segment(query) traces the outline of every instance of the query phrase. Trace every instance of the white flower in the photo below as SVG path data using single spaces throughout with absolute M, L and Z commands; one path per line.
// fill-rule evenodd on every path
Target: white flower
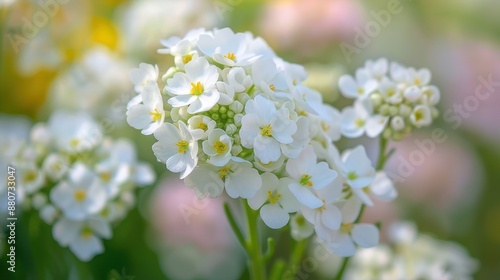
M 48 224 L 52 224 L 59 215 L 59 210 L 58 210 L 51 204 L 46 204 L 39 210 L 40 218 Z
M 426 86 L 421 88 L 422 92 L 421 101 L 423 104 L 432 105 L 436 105 L 440 100 L 440 93 L 439 89 L 435 86 Z
M 409 76 L 407 68 L 395 62 L 391 62 L 390 69 L 390 75 L 391 79 L 397 83 L 407 83 L 409 79 Z
M 68 158 L 56 153 L 52 153 L 46 157 L 42 165 L 42 168 L 45 173 L 51 180 L 55 181 L 59 180 L 65 175 L 68 170 L 69 164 Z
M 337 172 L 329 168 L 326 162 L 317 163 L 317 158 L 312 147 L 308 145 L 296 159 L 289 159 L 286 165 L 286 171 L 294 181 L 294 182 L 289 185 L 290 190 L 295 196 L 300 203 L 312 209 L 314 209 L 322 206 L 323 202 L 314 191 L 321 190 L 334 181 L 337 176 Z
M 289 110 L 285 108 L 276 109 L 275 105 L 269 100 L 261 96 L 257 96 L 254 100 L 250 100 L 246 103 L 245 110 L 246 114 L 242 117 L 242 126 L 239 133 L 242 145 L 247 148 L 253 148 L 256 156 L 262 163 L 266 164 L 272 161 L 277 161 L 281 154 L 281 148 L 280 144 L 289 144 L 293 142 L 292 136 L 297 130 L 297 126 L 295 122 L 289 118 Z
M 233 92 L 242 92 L 251 87 L 252 83 L 252 77 L 246 73 L 245 69 L 241 67 L 232 67 L 231 69 L 230 67 L 226 77 L 228 85 L 235 91 Z
M 181 173 L 180 179 L 183 179 L 191 173 L 197 164 L 198 160 L 197 153 L 198 155 L 198 144 L 191 134 L 187 127 L 183 122 L 179 122 L 179 128 L 169 123 L 165 123 L 156 130 L 154 134 L 155 138 L 159 141 L 153 145 L 153 152 L 159 161 L 165 163 L 168 170 L 175 173 Z
M 342 175 L 349 185 L 354 189 L 361 189 L 368 186 L 372 183 L 374 179 L 376 174 L 375 170 L 372 166 L 370 159 L 369 159 L 363 146 L 359 146 L 352 150 L 344 152 L 342 159 L 342 163 L 339 163 L 338 165 L 341 171 Z
M 145 135 L 150 135 L 156 131 L 164 121 L 165 117 L 165 112 L 163 108 L 163 101 L 156 81 L 150 81 L 142 90 L 140 94 L 142 103 L 136 104 L 129 107 L 127 111 L 127 121 L 129 125 L 137 129 L 142 129 L 141 133 Z
M 207 162 L 212 164 L 216 166 L 223 166 L 227 164 L 231 158 L 232 139 L 228 136 L 224 130 L 220 129 L 214 129 L 209 135 L 207 140 L 202 143 L 204 153 L 210 157 Z
M 254 84 L 270 97 L 280 97 L 285 99 L 290 99 L 290 95 L 288 92 L 288 84 L 286 79 L 282 72 L 277 69 L 276 65 L 272 59 L 261 59 L 252 64 L 252 77 Z
M 102 141 L 102 133 L 97 123 L 86 113 L 71 113 L 60 111 L 56 111 L 51 116 L 49 122 L 49 129 L 51 134 L 58 149 L 74 154 L 94 148 Z
M 202 139 L 206 139 L 211 131 L 215 128 L 216 124 L 216 122 L 210 118 L 206 116 L 200 115 L 196 115 L 188 119 L 188 126 L 191 132 L 191 133 L 196 140 Z
M 132 82 L 133 82 L 135 86 L 135 91 L 140 94 L 144 89 L 151 81 L 156 82 L 158 78 L 159 73 L 158 66 L 144 63 L 140 63 L 139 68 L 135 68 L 130 71 L 130 78 Z
M 386 58 L 381 58 L 375 61 L 370 60 L 366 61 L 365 65 L 365 69 L 369 74 L 371 77 L 375 79 L 380 81 L 386 74 L 388 70 L 388 62 Z
M 291 235 L 294 239 L 298 241 L 306 239 L 314 233 L 314 225 L 308 222 L 302 214 L 302 213 L 298 212 L 292 216 L 290 224 L 291 224 Z
M 415 102 L 417 101 L 421 98 L 422 94 L 422 90 L 417 86 L 414 85 L 410 86 L 404 90 L 404 98 L 410 102 Z
M 410 120 L 414 126 L 415 125 L 417 127 L 421 127 L 430 125 L 432 122 L 432 115 L 430 107 L 426 105 L 418 105 L 416 106 L 415 106 L 410 116 Z
M 165 89 L 174 96 L 168 100 L 168 103 L 174 107 L 180 107 L 189 105 L 187 112 L 193 114 L 210 110 L 217 102 L 220 97 L 220 93 L 216 90 L 215 86 L 219 76 L 217 69 L 214 65 L 210 65 L 206 59 L 202 57 L 195 60 L 192 60 L 185 65 L 185 73 L 179 72 L 175 73 L 173 77 L 167 80 L 167 85 Z
M 402 102 L 403 101 L 403 97 L 400 90 L 395 83 L 384 77 L 380 82 L 378 88 L 381 94 L 385 101 L 391 104 L 398 104 Z
M 360 224 L 354 223 L 359 213 L 361 206 L 361 202 L 355 197 L 351 197 L 344 205 L 341 209 L 342 213 L 343 221 L 339 231 L 333 232 L 330 238 L 328 245 L 333 251 L 335 253 L 340 256 L 347 257 L 354 255 L 356 252 L 355 244 L 364 248 L 368 248 L 376 246 L 379 240 L 379 232 L 376 226 L 372 224 Z
M 33 163 L 27 163 L 20 168 L 17 175 L 19 187 L 24 191 L 26 195 L 34 193 L 44 186 L 45 182 L 45 176 L 43 171 L 38 169 L 38 167 Z
M 357 99 L 354 104 L 354 107 L 346 107 L 341 114 L 342 121 L 341 126 L 341 131 L 344 136 L 351 138 L 356 138 L 362 136 L 366 132 L 367 136 L 373 138 L 378 136 L 384 129 L 389 119 L 390 118 L 379 115 L 372 115 L 372 109 L 368 99 Z
M 62 247 L 69 246 L 70 250 L 82 261 L 88 261 L 93 258 L 96 254 L 102 253 L 104 251 L 102 243 L 99 237 L 107 238 L 111 238 L 111 230 L 109 224 L 101 220 L 94 219 L 87 221 L 75 221 L 62 218 L 54 225 L 52 232 L 54 237 Z
M 391 201 L 395 199 L 397 195 L 397 192 L 392 181 L 385 172 L 379 171 L 376 175 L 374 181 L 368 186 L 364 188 L 360 189 L 352 189 L 353 193 L 355 193 L 358 198 L 365 204 L 369 206 L 373 206 L 374 204 L 372 200 L 368 194 L 370 194 L 381 200 L 386 201 Z
M 405 127 L 404 119 L 400 116 L 394 116 L 391 120 L 391 128 L 395 130 L 396 131 L 400 131 L 404 129 Z
M 282 144 L 281 149 L 284 155 L 290 158 L 296 158 L 309 143 L 310 142 L 309 123 L 309 119 L 305 117 L 301 116 L 296 119 L 297 130 L 296 133 L 292 135 L 293 142 L 289 144 Z
M 278 179 L 273 173 L 265 173 L 260 176 L 262 176 L 262 187 L 257 192 L 254 197 L 249 199 L 248 204 L 252 209 L 257 210 L 260 208 L 260 216 L 266 225 L 273 229 L 278 229 L 284 227 L 290 219 L 289 214 L 295 212 L 299 209 L 300 205 L 288 188 L 291 180 L 287 178 Z
M 304 216 L 310 223 L 314 224 L 315 230 L 319 238 L 320 238 L 326 241 L 331 232 L 339 229 L 342 221 L 342 215 L 338 207 L 334 204 L 342 192 L 342 180 L 338 178 L 329 185 L 323 189 L 316 192 L 318 196 L 318 198 L 322 200 L 323 204 L 322 206 L 315 209 L 311 209 L 307 207 L 302 207 L 301 210 Z
M 229 66 L 244 66 L 249 64 L 257 58 L 255 54 L 247 50 L 249 39 L 247 34 L 241 33 L 234 34 L 232 30 L 228 28 L 224 28 L 219 30 L 215 30 L 213 34 L 203 34 L 199 36 L 198 46 L 201 51 L 206 55 L 212 58 L 218 63 Z
M 98 213 L 105 205 L 107 198 L 106 193 L 93 173 L 84 165 L 80 163 L 76 163 L 69 172 L 69 177 L 67 181 L 62 181 L 51 190 L 50 195 L 51 200 L 55 205 L 61 209 L 66 217 L 73 220 L 82 220 L 90 215 Z
M 356 79 L 349 75 L 344 75 L 339 78 L 339 86 L 342 93 L 345 97 L 350 98 L 361 98 L 366 97 L 377 88 L 377 81 L 371 78 L 369 73 L 363 69 L 358 69 L 356 72 Z
M 158 49 L 158 53 L 163 54 L 170 54 L 174 56 L 182 56 L 187 54 L 192 51 L 195 47 L 198 41 L 199 35 L 207 33 L 203 27 L 198 29 L 194 29 L 188 32 L 182 39 L 176 36 L 174 36 L 168 39 L 159 41 L 161 44 L 167 48 Z
M 428 84 L 430 82 L 431 78 L 431 74 L 429 70 L 424 68 L 425 69 L 421 69 L 417 70 L 413 68 L 409 68 L 407 73 L 408 73 L 409 82 L 417 86 L 424 86 Z
M 185 179 L 185 185 L 195 190 L 196 195 L 200 198 L 207 196 L 214 198 L 220 196 L 224 188 L 229 196 L 233 198 L 252 198 L 262 185 L 262 179 L 257 170 L 254 169 L 250 163 L 234 158 L 228 164 L 222 167 L 218 168 L 211 165 L 205 164 L 198 167 Z

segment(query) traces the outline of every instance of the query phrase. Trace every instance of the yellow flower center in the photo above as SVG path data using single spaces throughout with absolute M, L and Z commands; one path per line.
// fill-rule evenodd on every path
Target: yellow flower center
M 363 127 L 365 124 L 365 120 L 364 120 L 360 118 L 359 118 L 355 120 L 355 125 L 359 128 Z
M 415 85 L 418 85 L 416 86 L 421 85 L 421 83 L 422 83 L 420 78 L 415 78 L 414 81 Z
M 354 172 L 350 172 L 347 174 L 347 178 L 350 180 L 354 180 L 358 178 L 358 175 Z
M 268 200 L 270 204 L 274 204 L 278 202 L 281 197 L 281 194 L 272 192 L 273 191 L 269 190 L 267 192 L 268 196 Z
M 362 88 L 358 88 L 357 91 L 358 95 L 362 95 L 364 93 L 364 89 Z
M 83 228 L 81 232 L 81 236 L 83 239 L 87 239 L 91 237 L 93 234 L 92 230 L 88 228 Z
M 232 172 L 231 167 L 231 165 L 228 165 L 224 167 L 220 169 L 219 168 L 218 174 L 221 179 L 225 179 L 225 177 L 226 177 Z
M 183 140 L 176 142 L 176 146 L 178 147 L 178 153 L 185 153 L 189 146 L 189 143 Z
M 80 140 L 75 138 L 70 141 L 70 146 L 74 148 L 75 148 L 80 144 Z
M 265 125 L 261 130 L 260 134 L 263 136 L 267 136 L 268 137 L 272 136 L 272 132 L 271 129 L 272 129 L 271 125 Z
M 424 115 L 422 111 L 421 110 L 417 110 L 415 113 L 415 119 L 417 122 L 422 120 L 424 117 Z
M 27 183 L 34 181 L 37 177 L 37 173 L 35 171 L 31 170 L 29 171 L 28 171 L 24 174 L 23 179 L 24 182 Z
M 300 179 L 300 184 L 304 186 L 311 187 L 313 186 L 313 182 L 311 180 L 311 175 L 307 174 L 304 174 Z
M 203 123 L 205 122 L 200 122 L 197 127 L 199 129 L 203 129 L 201 130 L 207 131 L 208 127 L 207 124 Z
M 189 54 L 182 56 L 182 62 L 185 64 L 189 63 L 192 59 L 193 55 L 192 54 Z
M 217 140 L 213 146 L 217 154 L 222 154 L 226 152 L 227 150 L 227 145 L 219 140 Z
M 276 88 L 274 84 L 270 84 L 269 87 L 271 90 L 271 91 L 275 91 L 275 87 Z
M 323 130 L 323 131 L 327 131 L 330 130 L 331 126 L 332 125 L 330 125 L 324 121 L 321 121 L 321 126 Z
M 233 61 L 237 60 L 236 59 L 236 57 L 234 53 L 233 52 L 229 52 L 225 55 L 224 56 L 224 57 Z
M 296 221 L 297 225 L 302 226 L 304 226 L 306 224 L 306 220 L 305 220 L 304 216 L 300 215 L 298 217 L 297 215 Z
M 345 234 L 349 234 L 352 231 L 353 225 L 352 223 L 348 224 L 342 224 L 340 228 L 340 231 Z
M 389 97 L 392 97 L 395 93 L 396 91 L 393 89 L 389 89 L 387 93 L 388 98 Z
M 85 191 L 81 190 L 76 190 L 74 194 L 74 198 L 76 201 L 81 202 L 86 198 L 86 194 Z
M 149 113 L 151 116 L 152 121 L 157 121 L 161 119 L 162 115 L 162 113 L 160 113 L 155 107 L 154 111 L 149 112 Z
M 202 82 L 196 82 L 198 83 L 191 82 L 191 86 L 192 86 L 190 93 L 193 95 L 199 96 L 200 95 L 204 92 L 204 86 L 200 83 Z
M 109 182 L 111 178 L 111 176 L 110 172 L 104 172 L 100 174 L 100 176 L 101 180 L 105 182 Z

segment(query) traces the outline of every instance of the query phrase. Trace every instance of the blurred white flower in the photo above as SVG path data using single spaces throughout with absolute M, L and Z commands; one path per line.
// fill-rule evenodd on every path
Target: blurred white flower
M 62 218 L 53 226 L 53 235 L 60 245 L 65 247 L 69 247 L 74 254 L 82 261 L 88 261 L 97 254 L 102 253 L 104 249 L 100 238 L 105 238 L 109 239 L 111 236 L 111 228 L 106 222 L 96 219 L 88 221 L 75 221 Z
M 74 220 L 83 220 L 89 216 L 98 213 L 105 205 L 107 198 L 106 192 L 95 176 L 95 174 L 82 164 L 75 164 L 69 172 L 69 177 L 67 181 L 62 181 L 51 190 L 50 197 L 52 202 L 63 211 L 64 215 L 69 219 Z

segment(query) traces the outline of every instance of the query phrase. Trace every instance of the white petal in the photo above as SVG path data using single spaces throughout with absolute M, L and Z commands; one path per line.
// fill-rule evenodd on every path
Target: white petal
M 127 112 L 127 120 L 128 124 L 134 128 L 138 129 L 142 129 L 152 122 L 151 114 L 150 113 L 153 109 L 150 107 L 142 104 L 138 104 L 130 108 Z
M 372 224 L 357 224 L 353 226 L 353 227 L 351 235 L 355 243 L 364 248 L 369 248 L 374 247 L 378 244 L 379 240 L 379 232 L 377 227 Z
M 289 214 L 284 210 L 276 204 L 267 204 L 262 207 L 260 211 L 260 215 L 262 219 L 266 225 L 273 229 L 278 229 L 283 227 L 288 223 L 289 219 Z
M 262 185 L 262 180 L 257 170 L 247 167 L 242 167 L 239 164 L 234 173 L 230 174 L 226 180 L 225 184 L 228 195 L 234 198 L 239 196 L 243 198 L 252 198 L 261 187 Z
M 97 237 L 93 235 L 87 238 L 79 238 L 69 246 L 71 250 L 80 260 L 84 261 L 88 261 L 94 257 L 95 255 L 100 253 L 104 251 L 101 241 Z
M 343 222 L 347 224 L 352 223 L 356 220 L 360 212 L 361 206 L 361 202 L 357 197 L 353 196 L 352 197 L 348 199 L 342 207 L 341 210 L 342 214 Z
M 377 115 L 370 117 L 367 121 L 366 126 L 365 124 L 367 136 L 372 138 L 376 137 L 384 130 L 387 125 L 389 118 L 384 116 L 378 115 Z
M 263 164 L 267 164 L 271 162 L 277 161 L 281 155 L 281 150 L 280 145 L 274 138 L 263 136 L 259 134 L 256 139 L 254 143 L 254 148 L 255 156 L 259 158 L 259 159 Z
M 339 232 L 334 235 L 334 236 L 331 241 L 328 245 L 332 250 L 334 253 L 342 257 L 348 257 L 353 256 L 356 252 L 356 248 L 350 236 Z
M 356 82 L 351 75 L 344 75 L 339 78 L 339 87 L 343 95 L 348 98 L 356 98 L 358 97 L 357 88 L 358 86 Z
M 219 197 L 222 193 L 224 188 L 224 184 L 222 180 L 215 171 L 208 167 L 204 166 L 199 167 L 194 169 L 189 176 L 186 177 L 184 182 L 187 187 L 192 188 L 195 192 L 196 196 L 200 199 L 208 196 L 212 198 Z
M 310 166 L 315 166 L 317 159 L 312 146 L 307 146 L 296 159 L 289 159 L 286 165 L 286 170 L 289 175 L 293 178 L 297 179 L 301 177 Z
M 186 106 L 191 104 L 197 100 L 197 97 L 193 95 L 178 95 L 180 96 L 175 96 L 167 100 L 168 104 L 172 105 L 172 107 L 181 107 Z
M 293 183 L 289 185 L 290 192 L 291 191 L 299 202 L 304 205 L 312 209 L 315 209 L 320 207 L 323 205 L 323 201 L 321 200 L 313 194 L 311 190 L 306 187 L 304 187 L 297 183 Z
M 323 225 L 332 230 L 338 230 L 340 227 L 342 220 L 342 214 L 341 212 L 336 206 L 332 205 L 328 205 L 325 210 L 322 211 L 321 216 L 321 221 Z

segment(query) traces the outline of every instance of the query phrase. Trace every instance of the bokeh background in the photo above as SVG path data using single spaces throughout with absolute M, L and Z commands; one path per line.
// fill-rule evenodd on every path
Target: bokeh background
M 309 73 L 307 84 L 323 94 L 325 101 L 340 108 L 349 104 L 339 93 L 336 83 L 340 75 L 353 72 L 368 59 L 383 57 L 411 66 L 429 68 L 433 74 L 432 82 L 441 89 L 440 111 L 444 115 L 434 125 L 393 146 L 398 149 L 386 169 L 396 174 L 401 161 L 418 148 L 415 141 L 429 138 L 434 128 L 442 128 L 448 137 L 409 175 L 398 182 L 399 198 L 393 203 L 381 203 L 367 210 L 366 220 L 382 222 L 382 232 L 392 220 L 414 220 L 421 231 L 429 233 L 440 239 L 458 242 L 480 263 L 476 279 L 500 279 L 500 16 L 500 2 L 495 0 L 403 0 L 399 1 L 347 0 L 144 0 L 140 1 L 108 0 L 81 1 L 77 0 L 0 0 L 0 85 L 1 137 L 47 119 L 55 109 L 89 111 L 101 124 L 108 135 L 128 137 L 136 142 L 140 158 L 153 163 L 159 179 L 157 183 L 137 193 L 137 207 L 114 230 L 114 237 L 104 242 L 105 252 L 87 263 L 81 262 L 52 239 L 50 227 L 42 222 L 36 213 L 23 212 L 17 231 L 19 242 L 16 275 L 7 274 L 2 248 L 0 279 L 52 279 L 47 276 L 56 273 L 74 279 L 155 279 L 237 279 L 245 275 L 245 258 L 230 232 L 218 200 L 197 202 L 192 192 L 187 189 L 156 160 L 151 152 L 152 137 L 145 137 L 125 124 L 125 109 L 133 91 L 127 72 L 141 62 L 157 64 L 164 72 L 173 62 L 156 53 L 160 40 L 174 35 L 181 36 L 191 28 L 231 27 L 234 31 L 250 31 L 266 40 L 286 60 L 304 65 Z M 488 99 L 468 104 L 482 81 L 493 80 L 490 87 L 481 86 L 491 92 Z M 339 147 L 349 147 L 361 142 L 371 148 L 375 157 L 376 142 L 365 139 L 357 142 L 340 140 Z M 457 118 L 453 110 L 461 104 L 473 109 Z M 284 234 L 269 232 L 284 238 L 278 245 L 287 243 Z M 287 254 L 287 247 L 278 247 L 279 254 Z M 389 7 L 396 7 L 397 13 L 390 12 Z M 314 279 L 322 279 L 318 272 Z

